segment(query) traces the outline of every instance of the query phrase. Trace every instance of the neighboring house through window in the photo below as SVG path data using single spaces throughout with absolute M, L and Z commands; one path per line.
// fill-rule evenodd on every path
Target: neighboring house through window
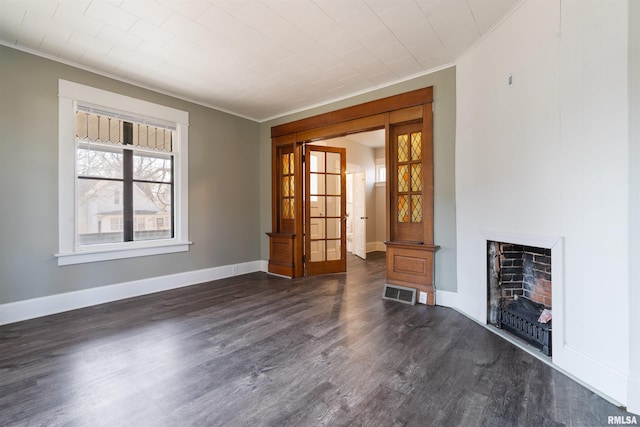
M 60 125 L 59 148 L 60 244 L 57 264 L 62 265 L 188 250 L 187 195 L 187 167 L 188 113 L 168 107 L 66 81 L 59 80 L 59 113 Z

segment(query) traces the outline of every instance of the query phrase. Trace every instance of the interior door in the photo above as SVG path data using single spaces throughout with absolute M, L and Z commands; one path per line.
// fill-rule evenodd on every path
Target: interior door
M 366 224 L 367 220 L 366 213 L 366 189 L 365 172 L 359 172 L 354 174 L 354 181 L 353 179 L 354 188 L 354 249 L 353 253 L 362 259 L 366 259 Z
M 346 272 L 346 150 L 342 148 L 307 145 L 305 149 L 305 256 L 306 274 L 310 275 L 340 272 Z

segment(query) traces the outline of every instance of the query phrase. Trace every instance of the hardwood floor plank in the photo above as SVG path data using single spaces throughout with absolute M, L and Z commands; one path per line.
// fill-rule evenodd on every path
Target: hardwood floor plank
M 62 425 L 116 426 L 376 426 L 406 426 L 605 425 L 608 416 L 627 414 L 555 370 L 453 310 L 441 307 L 411 306 L 381 299 L 385 273 L 385 254 L 373 252 L 366 261 L 350 256 L 347 273 L 303 278 L 292 280 L 256 273 L 129 299 L 0 327 L 0 426 Z

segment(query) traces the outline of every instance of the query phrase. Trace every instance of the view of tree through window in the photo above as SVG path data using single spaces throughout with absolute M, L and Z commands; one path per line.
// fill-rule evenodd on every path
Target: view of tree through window
M 79 108 L 76 117 L 77 225 L 78 244 L 82 245 L 173 238 L 173 176 L 172 129 L 141 123 L 135 123 L 112 116 L 86 111 Z

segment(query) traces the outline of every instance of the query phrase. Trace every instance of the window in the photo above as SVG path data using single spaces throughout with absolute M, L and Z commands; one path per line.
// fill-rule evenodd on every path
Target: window
M 383 164 L 376 164 L 376 182 L 380 183 L 381 182 L 386 182 L 386 166 Z
M 188 113 L 163 106 L 66 81 L 59 80 L 59 173 L 60 227 L 58 264 L 62 265 L 182 251 L 188 250 L 187 195 L 187 169 Z

